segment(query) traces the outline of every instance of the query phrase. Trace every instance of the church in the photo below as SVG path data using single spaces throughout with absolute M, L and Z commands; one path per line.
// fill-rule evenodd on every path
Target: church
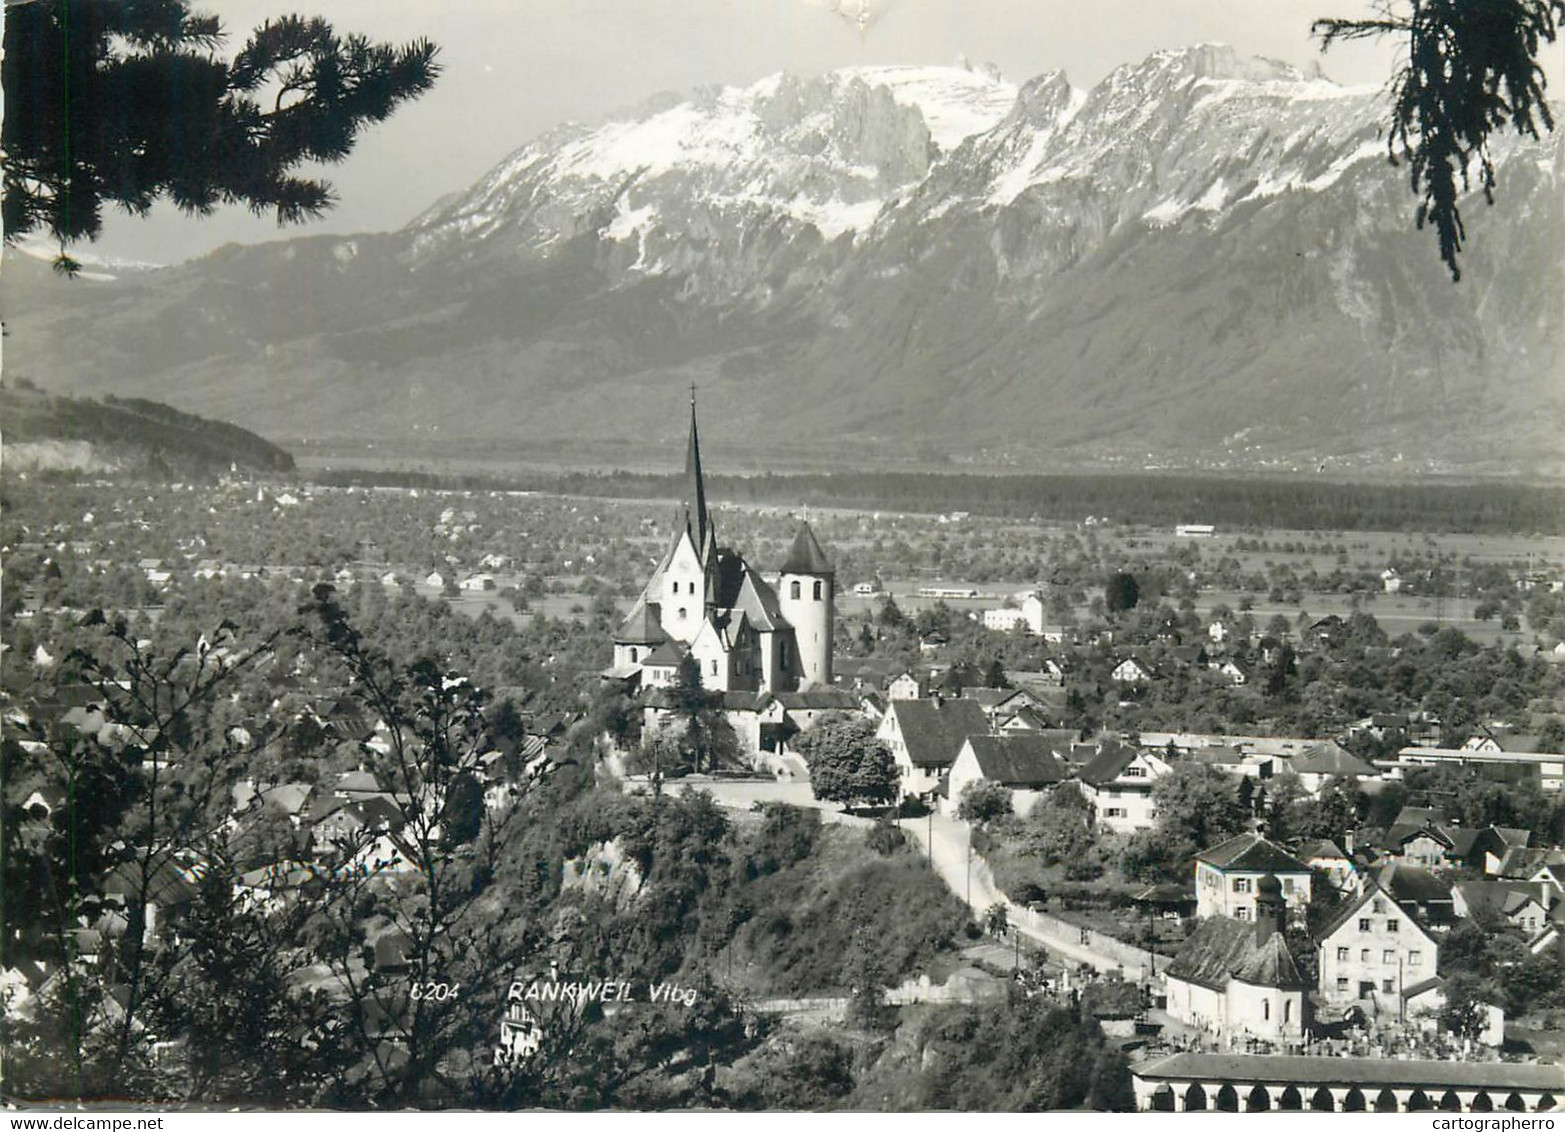
M 672 685 L 678 667 L 686 655 L 695 658 L 706 690 L 725 692 L 785 693 L 827 686 L 832 682 L 832 637 L 835 618 L 833 567 L 807 523 L 801 521 L 775 587 L 735 550 L 720 546 L 706 500 L 693 395 L 683 488 L 670 546 L 614 639 L 614 666 L 605 675 L 640 690 Z

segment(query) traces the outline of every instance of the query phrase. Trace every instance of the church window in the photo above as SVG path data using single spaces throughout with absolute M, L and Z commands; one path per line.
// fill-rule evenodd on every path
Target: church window
M 822 600 L 823 594 L 823 583 L 818 580 L 813 583 L 813 598 L 816 602 Z
M 681 606 L 678 610 L 678 618 L 682 620 L 687 619 L 687 609 Z
M 718 662 L 715 658 L 711 660 L 711 674 L 715 676 L 718 674 Z
M 800 599 L 801 595 L 801 583 L 796 580 L 790 583 L 790 598 L 794 600 Z
M 631 662 L 636 662 L 638 659 L 638 649 L 632 646 L 629 653 Z
M 1263 1020 L 1270 1020 L 1270 1000 L 1263 1000 L 1262 1004 L 1263 1008 L 1262 1014 Z
M 1285 999 L 1283 1003 L 1283 1021 L 1285 1024 L 1291 1022 L 1291 1000 Z

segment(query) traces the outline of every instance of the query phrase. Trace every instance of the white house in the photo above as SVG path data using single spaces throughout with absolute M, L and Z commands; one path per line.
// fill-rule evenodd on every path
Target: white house
M 1437 974 L 1438 942 L 1372 878 L 1366 878 L 1361 895 L 1344 908 L 1321 932 L 1318 938 L 1319 993 L 1323 1001 L 1341 1010 L 1355 1005 L 1370 1017 L 1398 1020 L 1407 1016 L 1405 993 Z
M 900 796 L 931 796 L 939 787 L 942 776 L 951 769 L 969 735 L 990 735 L 989 720 L 977 702 L 963 699 L 949 699 L 933 696 L 927 699 L 892 699 L 876 731 L 876 737 L 887 744 L 898 767 Z
M 1154 827 L 1157 809 L 1152 794 L 1153 783 L 1169 772 L 1169 764 L 1153 753 L 1109 741 L 1078 771 L 1078 781 L 1083 794 L 1095 807 L 1095 820 L 1100 827 L 1125 834 Z
M 1121 684 L 1132 684 L 1145 683 L 1151 680 L 1152 672 L 1145 664 L 1132 656 L 1117 663 L 1110 674 L 1112 680 Z
M 949 773 L 948 796 L 952 803 L 959 802 L 963 791 L 969 786 L 979 782 L 991 782 L 1011 790 L 1013 811 L 1024 815 L 1030 812 L 1049 790 L 1069 777 L 1072 767 L 1056 750 L 1054 741 L 1044 736 L 1028 732 L 1002 735 L 968 735 Z
M 1199 854 L 1195 863 L 1195 879 L 1198 917 L 1224 916 L 1242 921 L 1254 921 L 1260 880 L 1268 875 L 1277 877 L 1285 903 L 1291 908 L 1302 910 L 1310 901 L 1311 873 L 1306 865 L 1274 843 L 1256 833 L 1238 835 Z

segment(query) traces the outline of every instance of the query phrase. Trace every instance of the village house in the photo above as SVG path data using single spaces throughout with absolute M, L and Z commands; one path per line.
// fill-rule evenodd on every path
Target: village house
M 1305 864 L 1276 844 L 1257 834 L 1246 832 L 1199 853 L 1195 863 L 1195 881 L 1198 919 L 1219 916 L 1250 922 L 1255 920 L 1259 881 L 1269 874 L 1277 878 L 1285 902 L 1290 909 L 1302 911 L 1310 901 L 1312 874 Z
M 1326 876 L 1334 891 L 1340 893 L 1357 886 L 1357 870 L 1351 858 L 1331 840 L 1307 840 L 1299 844 L 1294 854 L 1300 860 L 1311 870 Z
M 967 787 L 980 782 L 994 783 L 1011 790 L 1013 811 L 1024 816 L 1056 785 L 1066 780 L 1072 771 L 1069 763 L 1056 752 L 1054 742 L 1044 736 L 1023 733 L 1006 735 L 968 735 L 951 769 L 948 781 L 949 800 L 958 803 Z
M 1371 870 L 1371 875 L 1383 892 L 1389 895 L 1401 907 L 1421 923 L 1436 928 L 1448 927 L 1456 918 L 1452 884 L 1441 875 L 1429 869 L 1406 864 L 1393 860 L 1381 864 Z
M 1448 822 L 1443 812 L 1427 808 L 1404 807 L 1386 833 L 1381 843 L 1388 856 L 1403 864 L 1429 869 L 1440 866 L 1455 846 L 1447 827 Z
M 989 721 L 977 701 L 961 699 L 952 700 L 936 695 L 926 699 L 892 699 L 876 733 L 876 737 L 887 744 L 897 765 L 900 797 L 930 797 L 938 789 L 943 775 L 951 769 L 969 735 L 990 735 Z
M 1151 670 L 1145 663 L 1134 657 L 1128 657 L 1118 662 L 1111 671 L 1110 678 L 1117 683 L 1124 685 L 1143 684 L 1151 681 L 1153 674 Z
M 1521 932 L 1530 943 L 1551 926 L 1550 909 L 1545 903 L 1546 895 L 1541 886 L 1525 882 L 1482 880 L 1478 881 L 1459 881 L 1452 886 L 1454 912 L 1459 917 L 1491 917 L 1503 920 Z
M 1330 740 L 1313 746 L 1291 759 L 1289 766 L 1304 790 L 1313 797 L 1318 797 L 1322 789 L 1333 779 L 1357 782 L 1380 777 L 1378 769 L 1351 754 L 1336 743 Z
M 1405 994 L 1437 974 L 1438 946 L 1436 939 L 1374 879 L 1367 879 L 1361 895 L 1347 906 L 1323 928 L 1318 937 L 1319 994 L 1323 1002 L 1340 1012 L 1355 1006 L 1371 1019 L 1400 1019 L 1406 1017 Z
M 1154 827 L 1156 818 L 1156 807 L 1152 792 L 1154 782 L 1169 772 L 1169 764 L 1151 752 L 1111 741 L 1103 743 L 1096 753 L 1076 774 L 1082 795 L 1095 807 L 1095 822 L 1099 827 L 1126 834 Z

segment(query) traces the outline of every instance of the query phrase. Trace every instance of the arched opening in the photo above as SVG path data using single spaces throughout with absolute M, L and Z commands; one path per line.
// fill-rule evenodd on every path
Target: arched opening
M 1527 1111 L 1527 1106 L 1523 1098 L 1517 1093 L 1513 1092 L 1507 1098 L 1503 1106 L 1506 1110 L 1516 1112 L 1522 1112 Z
M 1441 1096 L 1437 1107 L 1442 1111 L 1461 1111 L 1462 1107 L 1461 1101 L 1458 1095 L 1452 1090 L 1448 1090 Z
M 1366 1111 L 1366 1102 L 1363 1092 L 1356 1086 L 1349 1090 L 1342 1103 L 1341 1109 L 1345 1112 L 1361 1112 Z
M 1399 1112 L 1399 1105 L 1395 1094 L 1389 1087 L 1381 1090 L 1375 1099 L 1374 1112 Z
M 1218 1111 L 1235 1112 L 1239 1110 L 1237 1091 L 1230 1085 L 1225 1084 L 1220 1089 L 1216 1097 L 1215 1107 Z
M 1151 1096 L 1149 1107 L 1150 1111 L 1171 1112 L 1175 1110 L 1175 1099 L 1174 1092 L 1171 1086 L 1165 1084 L 1157 1089 Z
M 1283 1020 L 1284 1024 L 1291 1023 L 1291 999 L 1284 999 L 1283 1004 Z
M 1277 1102 L 1278 1110 L 1295 1111 L 1300 1111 L 1303 1107 L 1302 1097 L 1298 1089 L 1291 1085 L 1284 1089 Z
M 816 601 L 821 601 L 823 597 L 823 582 L 818 580 L 813 583 L 813 599 Z
M 1330 1089 L 1322 1085 L 1313 1094 L 1310 1101 L 1310 1111 L 1327 1112 L 1334 1111 L 1335 1107 L 1334 1099 Z
M 797 580 L 790 582 L 790 598 L 793 600 L 799 600 L 801 597 L 801 583 Z
M 1492 1099 L 1487 1092 L 1480 1091 L 1475 1096 L 1470 1106 L 1470 1111 L 1479 1112 L 1492 1112 L 1494 1107 Z
M 1548 1093 L 1543 1093 L 1537 1101 L 1534 1111 L 1548 1111 L 1553 1109 L 1556 1105 L 1556 1101 L 1553 1095 Z
M 1271 1107 L 1271 1099 L 1268 1090 L 1262 1085 L 1256 1085 L 1250 1091 L 1246 1099 L 1245 1111 L 1252 1112 L 1270 1111 Z
M 629 657 L 631 662 L 637 662 L 639 659 L 637 647 L 631 647 L 629 651 Z
M 1263 1000 L 1262 1004 L 1263 1008 L 1263 1021 L 1270 1021 L 1270 1000 Z
M 1204 1088 L 1198 1083 L 1192 1083 L 1185 1092 L 1185 1110 L 1190 1111 L 1205 1111 L 1208 1106 L 1208 1099 Z
M 1408 1111 L 1428 1111 L 1434 1108 L 1434 1104 L 1430 1097 L 1422 1090 L 1418 1089 L 1411 1094 L 1406 1105 Z

